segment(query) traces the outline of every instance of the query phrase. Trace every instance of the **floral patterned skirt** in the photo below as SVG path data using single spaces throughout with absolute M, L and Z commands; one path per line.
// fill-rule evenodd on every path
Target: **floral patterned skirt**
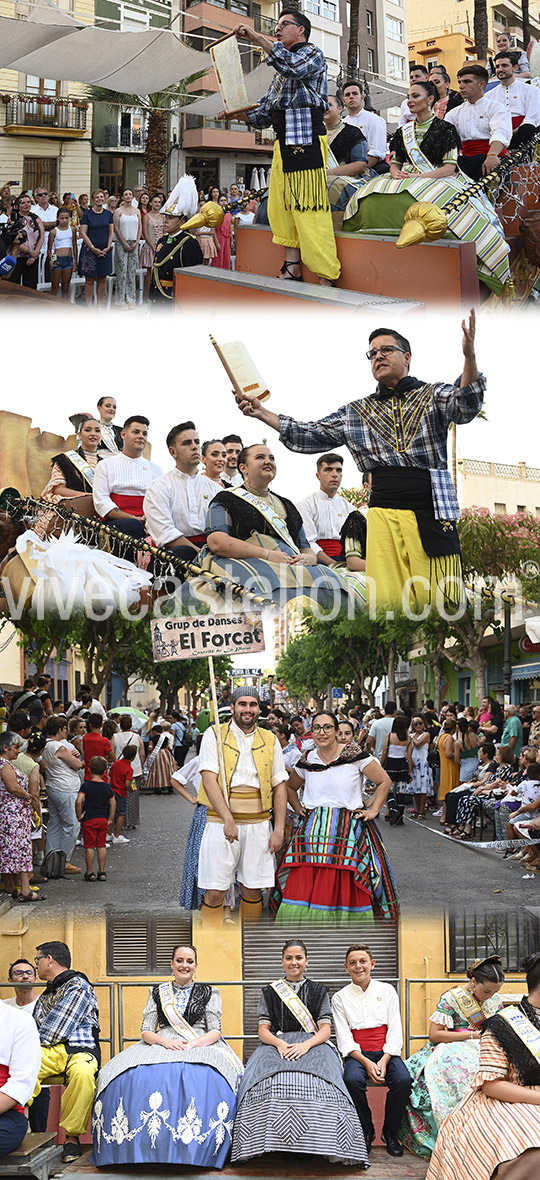
M 92 1119 L 93 1147 L 91 1162 L 98 1167 L 137 1164 L 153 1165 L 168 1164 L 218 1169 L 225 1165 L 230 1151 L 232 1131 L 236 1108 L 236 1098 L 225 1077 L 209 1065 L 172 1060 L 168 1063 L 139 1064 L 116 1076 L 99 1094 L 96 1100 Z

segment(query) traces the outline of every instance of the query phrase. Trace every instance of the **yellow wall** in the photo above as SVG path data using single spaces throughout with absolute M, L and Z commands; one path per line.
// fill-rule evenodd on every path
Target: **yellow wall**
M 452 88 L 457 89 L 457 72 L 465 63 L 468 58 L 474 58 L 474 44 L 471 38 L 462 33 L 449 33 L 445 32 L 435 37 L 431 34 L 430 38 L 418 39 L 409 42 L 409 61 L 427 65 L 427 61 L 436 59 L 438 64 L 444 67 L 450 75 Z M 424 54 L 423 50 L 429 50 L 429 55 Z
M 41 942 L 55 940 L 67 943 L 71 950 L 73 967 L 83 971 L 94 984 L 109 982 L 140 982 L 140 987 L 126 988 L 123 993 L 124 1021 L 124 1035 L 135 1040 L 139 1038 L 141 1018 L 149 986 L 162 980 L 164 976 L 107 976 L 106 921 L 104 917 L 89 919 L 81 915 L 66 912 L 44 917 L 35 913 L 13 908 L 0 917 L 0 980 L 5 981 L 10 962 L 21 956 L 33 961 L 36 946 Z M 219 936 L 198 926 L 193 933 L 198 952 L 197 979 L 203 983 L 242 979 L 242 945 L 240 924 L 225 926 Z M 223 1015 L 223 1034 L 240 1035 L 243 1031 L 243 1012 L 242 989 L 238 987 L 222 987 Z M 107 989 L 97 988 L 102 1036 L 109 1037 L 110 1023 L 109 993 Z M 243 1043 L 232 1039 L 231 1046 L 241 1056 Z M 103 1044 L 103 1061 L 110 1059 L 109 1045 Z M 1 988 L 0 994 L 4 999 L 13 994 L 11 989 Z M 118 1007 L 117 1003 L 116 1036 L 116 1051 L 119 1051 L 118 1032 Z

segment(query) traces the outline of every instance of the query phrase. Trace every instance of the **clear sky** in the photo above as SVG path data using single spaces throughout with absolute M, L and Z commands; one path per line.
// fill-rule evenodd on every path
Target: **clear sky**
M 1 407 L 29 415 L 34 426 L 64 434 L 70 432 L 69 413 L 94 410 L 98 397 L 111 393 L 118 399 L 118 421 L 139 410 L 149 416 L 153 460 L 167 470 L 171 462 L 164 443 L 168 429 L 178 421 L 193 417 L 203 439 L 238 432 L 246 442 L 258 442 L 264 433 L 274 449 L 279 470 L 273 487 L 296 501 L 315 488 L 315 457 L 293 454 L 280 445 L 276 434 L 241 416 L 233 400 L 229 380 L 208 338 L 212 334 L 219 343 L 242 339 L 272 392 L 267 408 L 293 415 L 302 421 L 320 418 L 343 404 L 371 392 L 375 386 L 365 354 L 369 330 L 381 326 L 398 328 L 411 340 L 413 356 L 411 372 L 422 379 L 453 381 L 462 369 L 460 315 L 357 315 L 329 313 L 325 330 L 321 314 L 258 315 L 199 311 L 192 317 L 111 310 L 107 313 L 86 315 L 81 309 L 65 315 L 2 314 L 4 349 Z M 477 334 L 477 356 L 489 383 L 485 406 L 488 421 L 477 421 L 458 429 L 459 456 L 540 465 L 539 365 L 534 360 L 540 323 L 537 314 L 506 311 L 482 315 Z M 344 487 L 359 484 L 357 468 L 345 451 Z
M 135 411 L 149 416 L 153 460 L 167 470 L 172 463 L 165 446 L 165 434 L 176 422 L 193 417 L 203 440 L 231 432 L 240 433 L 245 443 L 258 442 L 265 434 L 274 450 L 279 470 L 273 488 L 296 501 L 315 488 L 315 457 L 293 454 L 280 445 L 276 434 L 241 416 L 233 400 L 229 381 L 209 338 L 211 333 L 219 343 L 240 339 L 246 345 L 272 394 L 268 409 L 293 415 L 302 421 L 320 418 L 343 404 L 372 392 L 374 384 L 365 354 L 369 332 L 376 327 L 394 327 L 410 338 L 413 356 L 411 372 L 422 379 L 454 381 L 462 370 L 460 314 L 413 315 L 327 313 L 326 328 L 321 312 L 268 315 L 210 310 L 189 316 L 121 311 L 89 315 L 78 309 L 66 314 L 2 313 L 4 353 L 0 408 L 27 414 L 35 427 L 68 435 L 70 412 L 94 410 L 98 397 L 113 393 L 118 400 L 118 424 Z M 507 310 L 482 314 L 476 335 L 479 366 L 489 380 L 485 408 L 488 419 L 458 428 L 459 456 L 540 466 L 540 414 L 538 350 L 539 314 Z M 359 476 L 352 458 L 344 451 L 344 487 L 359 485 Z M 270 644 L 260 659 L 261 667 L 270 664 Z M 260 660 L 252 656 L 247 663 L 255 667 Z

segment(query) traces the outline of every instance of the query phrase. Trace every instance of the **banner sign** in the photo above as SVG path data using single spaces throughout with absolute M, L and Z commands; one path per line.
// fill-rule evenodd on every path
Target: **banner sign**
M 260 612 L 241 612 L 232 615 L 218 614 L 202 616 L 152 620 L 153 657 L 155 662 L 179 659 L 188 659 L 238 655 L 265 650 L 262 617 Z

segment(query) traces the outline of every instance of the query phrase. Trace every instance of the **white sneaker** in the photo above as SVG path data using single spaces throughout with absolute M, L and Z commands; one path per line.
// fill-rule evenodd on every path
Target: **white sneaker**
M 112 839 L 112 844 L 126 844 L 130 842 L 127 838 L 122 835 L 118 836 L 119 837 L 113 836 Z
M 443 812 L 441 808 L 436 811 L 432 813 L 434 818 L 438 818 L 442 817 Z

